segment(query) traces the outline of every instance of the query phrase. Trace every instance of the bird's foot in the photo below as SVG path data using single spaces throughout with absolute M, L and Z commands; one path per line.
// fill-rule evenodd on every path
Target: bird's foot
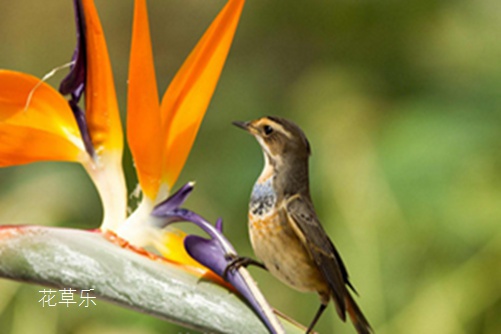
M 226 266 L 226 267 L 223 272 L 222 278 L 226 280 L 227 278 L 227 274 L 231 271 L 237 270 L 241 267 L 247 267 L 250 265 L 254 265 L 266 270 L 268 270 L 267 269 L 264 264 L 249 257 L 240 257 L 236 255 L 231 255 L 227 257 L 232 261 Z

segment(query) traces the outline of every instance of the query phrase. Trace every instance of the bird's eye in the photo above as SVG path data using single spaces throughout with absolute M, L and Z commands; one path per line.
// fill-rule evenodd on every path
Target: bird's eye
M 263 130 L 265 134 L 265 135 L 269 135 L 274 131 L 272 127 L 268 125 L 264 125 Z

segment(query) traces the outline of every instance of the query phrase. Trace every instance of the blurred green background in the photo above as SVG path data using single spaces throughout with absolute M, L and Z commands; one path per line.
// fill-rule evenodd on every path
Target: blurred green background
M 251 188 L 262 167 L 262 155 L 256 142 L 230 125 L 231 120 L 247 120 L 271 114 L 293 119 L 304 129 L 312 144 L 311 177 L 313 196 L 319 216 L 347 264 L 352 280 L 361 296 L 357 299 L 377 333 L 501 333 L 501 92 L 501 2 L 493 0 L 461 1 L 410 0 L 406 1 L 335 1 L 321 0 L 299 1 L 248 1 L 227 64 L 179 183 L 196 179 L 198 187 L 186 205 L 213 221 L 221 215 L 226 223 L 226 233 L 241 254 L 252 255 L 246 228 L 246 208 Z M 81 166 L 63 163 L 40 163 L 0 170 L 0 224 L 34 224 L 89 228 L 99 227 L 102 212 L 97 194 Z M 0 280 L 0 333 L 77 334 L 98 333 L 113 334 L 196 333 L 101 301 L 95 308 L 42 308 L 38 301 L 42 287 Z M 69 60 L 75 44 L 72 1 L 16 1 L 0 1 L 0 67 L 30 73 L 39 77 Z M 220 0 L 149 0 L 149 9 L 159 87 L 162 93 L 193 46 L 224 3 Z M 96 0 L 110 51 L 122 113 L 125 114 L 126 84 L 132 8 L 132 0 Z M 297 293 L 258 269 L 250 269 L 272 305 L 303 323 L 309 323 L 318 306 L 317 295 Z M 322 333 L 355 333 L 351 324 L 342 324 L 331 305 L 315 329 Z M 128 151 L 124 162 L 131 192 L 137 182 Z M 59 74 L 48 82 L 56 87 L 64 74 Z

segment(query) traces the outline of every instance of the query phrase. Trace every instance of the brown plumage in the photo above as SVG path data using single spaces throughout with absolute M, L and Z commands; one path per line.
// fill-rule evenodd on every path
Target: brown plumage
M 339 316 L 344 322 L 347 312 L 359 334 L 372 333 L 370 325 L 353 299 L 347 287 L 354 289 L 349 281 L 347 270 L 339 254 L 317 218 L 310 195 L 308 169 L 308 160 L 311 153 L 309 142 L 301 129 L 294 123 L 285 119 L 276 117 L 265 117 L 249 122 L 233 122 L 256 137 L 263 150 L 265 161 L 265 166 L 253 189 L 249 209 L 249 232 L 254 252 L 272 274 L 295 289 L 302 291 L 315 291 L 320 295 L 321 305 L 309 327 L 307 332 L 311 331 L 332 298 Z

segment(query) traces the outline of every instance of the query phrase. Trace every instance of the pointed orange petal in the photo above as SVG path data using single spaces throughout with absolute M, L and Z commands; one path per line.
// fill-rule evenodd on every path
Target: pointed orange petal
M 82 0 L 85 23 L 85 32 L 87 52 L 87 76 L 86 99 L 86 112 L 89 128 L 94 146 L 98 154 L 103 149 L 116 149 L 121 151 L 123 147 L 123 137 L 112 72 L 103 31 L 99 19 L 93 0 Z
M 127 131 L 128 141 L 135 163 L 140 184 L 143 191 L 150 199 L 155 199 L 160 184 L 162 163 L 161 145 L 162 141 L 160 117 L 160 109 L 151 44 L 146 3 L 146 0 L 136 0 L 135 2 L 129 72 L 127 123 Z
M 58 160 L 75 161 L 83 157 L 84 148 L 78 127 L 67 101 L 55 90 L 35 77 L 18 72 L 4 70 L 0 70 L 0 166 L 9 166 L 44 160 Z
M 172 188 L 180 173 L 188 156 L 204 115 L 214 91 L 230 48 L 245 0 L 230 0 L 213 22 L 174 78 L 163 98 L 161 106 L 162 122 L 168 137 L 164 145 L 164 180 Z

